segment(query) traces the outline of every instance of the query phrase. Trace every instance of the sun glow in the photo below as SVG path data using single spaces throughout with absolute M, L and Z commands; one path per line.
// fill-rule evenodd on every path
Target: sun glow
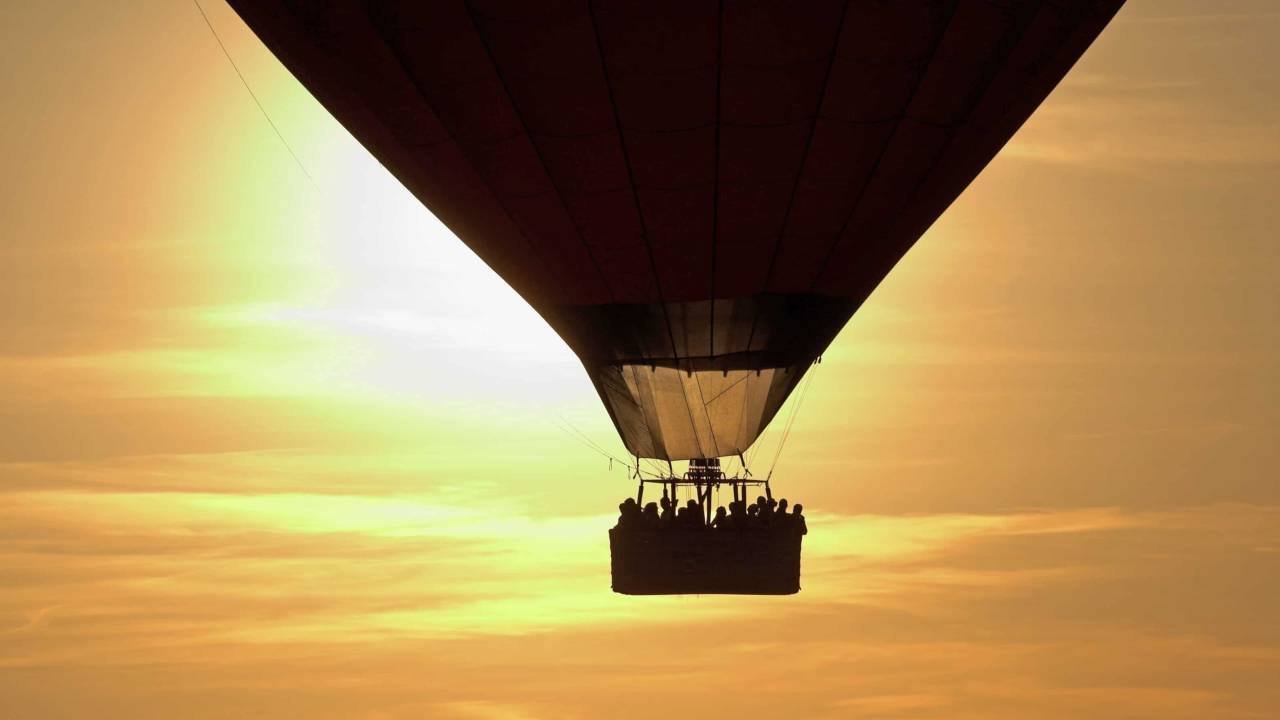
M 316 260 L 332 270 L 330 282 L 321 292 L 286 303 L 264 303 L 235 309 L 221 317 L 247 325 L 288 328 L 301 333 L 343 339 L 352 363 L 339 378 L 361 392 L 371 392 L 387 399 L 418 402 L 429 400 L 487 402 L 517 398 L 560 404 L 589 388 L 570 351 L 533 310 L 436 219 L 344 131 L 330 121 L 317 131 L 330 136 L 322 164 L 337 180 L 316 190 L 310 206 L 319 213 L 311 221 Z

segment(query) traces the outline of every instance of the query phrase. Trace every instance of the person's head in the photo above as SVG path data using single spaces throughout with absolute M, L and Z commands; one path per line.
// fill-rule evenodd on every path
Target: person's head
M 693 499 L 688 500 L 686 505 L 688 509 L 693 510 L 697 508 L 698 506 L 697 502 Z
M 643 511 L 647 513 L 652 512 L 656 513 L 658 508 L 656 504 L 652 502 L 646 504 Z
M 757 506 L 763 506 L 766 504 L 766 500 L 765 496 L 758 496 L 756 503 Z
M 777 507 L 779 503 L 775 500 L 773 499 L 769 499 L 768 502 L 768 508 L 773 509 Z
M 788 505 L 788 500 L 784 498 L 779 500 L 778 507 L 779 512 L 785 513 L 787 509 Z
M 795 515 L 801 515 L 803 511 L 803 505 L 798 503 L 794 506 L 793 513 Z
M 729 506 L 729 510 L 731 513 L 736 515 L 742 513 L 742 504 L 738 501 L 731 501 Z
M 748 515 L 754 516 L 759 514 L 759 505 L 753 505 L 748 508 Z
M 670 499 L 664 495 L 661 499 L 661 508 L 665 509 L 670 507 L 671 503 Z
M 723 506 L 719 506 L 716 511 L 716 517 L 721 518 L 726 517 L 726 508 Z

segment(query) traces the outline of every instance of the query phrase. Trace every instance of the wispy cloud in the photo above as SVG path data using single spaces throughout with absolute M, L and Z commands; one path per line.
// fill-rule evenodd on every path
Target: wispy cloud
M 1078 72 L 1070 74 L 1001 152 L 1004 158 L 1128 172 L 1150 172 L 1162 167 L 1204 170 L 1204 166 L 1269 167 L 1280 163 L 1280 140 L 1274 131 L 1275 119 L 1235 109 L 1230 104 L 1244 101 L 1214 86 L 1219 80 L 1198 76 L 1153 75 L 1145 78 L 1094 72 Z
M 1276 662 L 1280 638 L 1185 637 L 1187 624 L 1168 625 L 1157 612 L 1127 628 L 1073 616 L 1069 605 L 1098 594 L 1103 602 L 1154 603 L 1169 581 L 1220 559 L 1204 550 L 1178 558 L 1152 557 L 1144 547 L 1184 545 L 1207 534 L 1233 538 L 1225 550 L 1274 542 L 1274 509 L 1240 506 L 1191 508 L 1154 513 L 1104 508 L 995 514 L 813 516 L 805 549 L 804 590 L 791 598 L 630 598 L 609 592 L 605 516 L 545 516 L 472 492 L 391 495 L 81 491 L 61 490 L 7 492 L 0 516 L 0 546 L 4 559 L 0 616 L 6 633 L 0 659 L 7 672 L 40 673 L 69 665 L 153 673 L 157 663 L 194 672 L 210 684 L 184 682 L 194 694 L 253 686 L 253 679 L 225 675 L 240 667 L 277 667 L 273 681 L 324 695 L 317 678 L 338 673 L 355 683 L 342 688 L 369 703 L 368 717 L 541 718 L 591 715 L 590 708 L 670 683 L 714 683 L 729 668 L 769 667 L 771 679 L 755 681 L 768 698 L 755 709 L 829 716 L 856 711 L 890 717 L 1013 717 L 1047 697 L 1065 714 L 1103 706 L 1168 709 L 1171 717 L 1214 703 L 1224 717 L 1248 717 L 1246 705 L 1233 710 L 1227 689 L 1215 679 L 1184 687 L 1186 670 L 1210 655 L 1245 679 Z M 1129 683 L 1122 667 L 1137 654 L 1169 664 L 1166 672 Z M 744 707 L 742 699 L 691 701 L 690 713 Z M 1000 688 L 968 680 L 975 673 L 1008 678 Z M 642 707 L 629 702 L 616 716 L 642 717 Z M 1204 595 L 1199 612 L 1216 613 L 1215 594 Z M 1214 582 L 1226 593 L 1235 580 Z

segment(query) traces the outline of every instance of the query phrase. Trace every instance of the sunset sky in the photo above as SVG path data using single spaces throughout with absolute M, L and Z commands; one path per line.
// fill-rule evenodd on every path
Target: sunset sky
M 0 532 L 0 718 L 431 718 L 489 720 L 682 717 L 947 719 L 1260 719 L 1280 716 L 1280 13 L 1275 1 L 1131 0 L 1038 112 L 880 286 L 823 357 L 773 476 L 777 493 L 805 504 L 809 518 L 800 595 L 785 597 L 627 597 L 610 592 L 607 529 L 633 482 L 574 432 L 622 457 L 625 452 L 579 362 L 546 324 L 336 123 L 220 0 L 201 0 L 213 25 L 298 160 L 274 133 L 191 2 L 57 2 L 3 3 L 0 13 Z M 777 422 L 757 447 L 753 470 L 768 470 L 780 437 Z

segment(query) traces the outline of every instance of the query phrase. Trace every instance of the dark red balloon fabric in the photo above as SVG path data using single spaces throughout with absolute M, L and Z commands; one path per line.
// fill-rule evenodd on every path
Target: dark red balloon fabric
M 316 97 L 436 215 L 537 309 L 581 357 L 630 452 L 670 460 L 737 454 L 754 441 L 811 364 L 884 276 L 1032 113 L 1118 10 L 1123 0 L 1004 1 L 992 0 L 638 0 L 474 1 L 230 0 L 237 12 Z

